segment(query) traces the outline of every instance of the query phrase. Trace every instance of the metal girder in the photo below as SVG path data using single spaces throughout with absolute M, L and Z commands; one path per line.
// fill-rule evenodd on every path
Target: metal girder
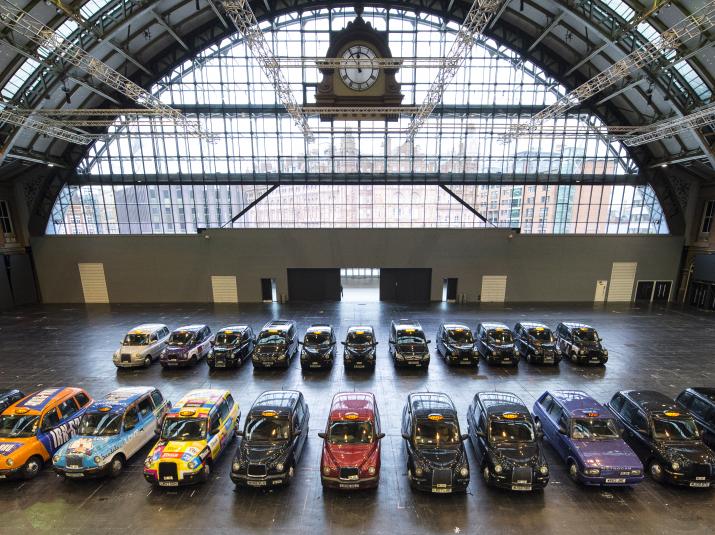
M 66 164 L 56 159 L 50 158 L 43 154 L 32 151 L 18 151 L 16 150 L 7 154 L 5 158 L 14 159 L 31 162 L 32 163 L 37 163 L 51 167 L 67 168 Z
M 221 23 L 224 28 L 228 29 L 229 26 L 226 20 L 217 7 L 213 0 L 207 0 L 208 3 L 211 8 L 211 9 L 215 14 Z
M 556 26 L 560 23 L 564 16 L 563 11 L 557 15 L 549 25 L 542 32 L 534 41 L 527 50 L 527 52 L 531 52 Z
M 86 136 L 72 132 L 61 127 L 61 125 L 43 120 L 34 119 L 25 115 L 19 115 L 6 109 L 0 110 L 0 122 L 6 122 L 23 128 L 27 128 L 47 136 L 54 137 L 73 143 L 85 145 L 91 143 L 92 139 Z
M 440 184 L 440 188 L 453 198 L 474 215 L 484 223 L 491 224 L 484 215 L 483 215 L 470 204 L 468 203 L 454 192 L 448 187 L 444 184 Z
M 162 16 L 154 10 L 151 10 L 151 14 L 159 25 L 163 27 L 166 31 L 170 35 L 186 50 L 188 51 L 189 49 L 188 45 L 184 41 L 178 34 Z
M 698 150 L 682 153 L 671 158 L 664 159 L 648 165 L 650 169 L 662 168 L 671 165 L 686 163 L 699 160 L 707 160 L 709 156 Z
M 707 106 L 685 116 L 668 119 L 643 127 L 637 129 L 628 135 L 618 137 L 618 140 L 623 141 L 627 146 L 634 147 L 676 135 L 686 130 L 696 130 L 705 127 L 715 125 L 715 103 Z
M 266 191 L 250 203 L 237 214 L 227 222 L 220 227 L 223 228 L 230 224 L 234 223 L 264 199 L 268 196 L 280 186 L 278 184 L 274 184 Z
M 130 173 L 92 174 L 72 174 L 67 177 L 67 183 L 71 185 L 90 185 L 133 184 L 139 180 L 145 185 L 201 184 L 292 185 L 399 185 L 411 184 L 430 185 L 450 184 L 467 185 L 519 185 L 542 184 L 547 185 L 570 184 L 585 184 L 606 185 L 610 184 L 627 185 L 644 185 L 647 179 L 641 174 L 601 174 L 565 176 L 557 174 L 539 173 L 394 173 L 375 174 L 355 172 L 337 173 L 314 173 L 276 172 L 274 173 L 214 173 L 208 174 L 200 173 L 136 174 Z
M 563 96 L 546 109 L 532 117 L 529 122 L 516 125 L 507 139 L 515 138 L 535 131 L 541 124 L 562 114 L 572 107 L 584 101 L 627 76 L 632 72 L 642 68 L 662 58 L 664 54 L 677 49 L 680 45 L 700 36 L 703 31 L 715 26 L 715 0 L 710 0 L 707 4 L 666 31 L 653 41 L 629 54 L 572 91 Z
M 283 104 L 295 123 L 303 133 L 307 141 L 311 141 L 313 137 L 308 122 L 269 45 L 247 0 L 222 0 L 224 8 L 240 33 L 244 36 L 247 45 L 257 60 L 263 72 L 268 78 L 274 87 L 278 100 Z
M 102 91 L 90 84 L 76 77 L 68 76 L 68 79 L 85 88 L 105 99 L 117 105 L 121 105 L 119 101 L 106 93 Z M 43 110 L 35 110 L 38 111 L 45 111 Z
M 441 67 L 432 83 L 422 104 L 407 129 L 406 135 L 408 142 L 412 142 L 416 133 L 434 109 L 441 101 L 447 86 L 452 80 L 465 61 L 474 44 L 481 36 L 491 18 L 505 0 L 474 0 L 472 5 L 464 21 L 460 27 L 446 58 L 449 62 Z
M 619 95 L 637 86 L 642 83 L 646 79 L 643 77 L 638 77 L 637 79 L 627 84 L 621 88 L 611 93 L 600 100 L 596 104 L 597 107 L 602 105 Z
M 0 22 L 9 28 L 23 35 L 39 46 L 38 51 L 42 50 L 45 55 L 53 54 L 63 60 L 83 70 L 92 76 L 133 100 L 140 105 L 149 108 L 163 109 L 179 125 L 185 128 L 192 134 L 203 136 L 198 123 L 191 121 L 175 110 L 165 104 L 157 97 L 142 88 L 107 65 L 64 38 L 7 0 L 0 3 Z

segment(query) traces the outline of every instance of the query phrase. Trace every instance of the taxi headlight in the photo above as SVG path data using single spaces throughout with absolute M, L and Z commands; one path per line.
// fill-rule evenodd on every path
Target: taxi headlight
M 232 468 L 233 472 L 237 472 L 240 471 L 241 465 L 239 461 L 234 461 L 232 464 Z
M 460 476 L 464 478 L 468 477 L 469 473 L 469 470 L 467 466 L 463 466 L 460 470 L 459 472 Z
M 202 463 L 203 462 L 201 458 L 199 457 L 195 457 L 195 458 L 188 462 L 188 465 L 189 469 L 194 470 L 198 468 Z
M 680 463 L 676 462 L 672 462 L 672 464 L 671 465 L 673 470 L 676 471 L 680 470 L 681 466 Z
M 400 353 L 395 353 L 395 356 L 396 360 L 403 360 L 404 358 L 404 356 Z
M 546 465 L 542 465 L 544 466 L 539 467 L 539 472 L 543 475 L 547 475 L 549 471 L 548 466 Z
M 147 468 L 150 468 L 152 463 L 151 458 L 149 457 L 147 457 L 144 462 L 144 466 Z
M 368 469 L 368 473 L 370 476 L 374 476 L 376 473 L 376 467 L 372 466 L 371 465 Z
M 586 354 L 586 350 L 585 349 L 581 349 L 580 352 L 581 355 L 585 355 Z
M 635 470 L 631 470 L 631 475 L 636 476 L 642 475 L 641 474 L 641 470 L 637 469 L 633 469 Z
M 420 477 L 424 474 L 424 472 L 422 468 L 418 466 L 415 469 L 415 476 Z
M 100 464 L 102 460 L 102 457 L 98 455 L 93 458 L 95 459 L 93 459 L 96 464 Z
M 499 474 L 503 471 L 503 467 L 499 464 L 495 464 L 494 468 L 494 472 L 497 474 Z
M 59 454 L 55 454 L 53 457 L 53 463 L 58 463 L 60 459 L 60 458 Z
M 11 467 L 12 466 L 14 465 L 14 460 L 12 458 L 8 458 L 6 461 L 7 465 Z
M 284 464 L 282 463 L 277 463 L 275 466 L 276 471 L 281 472 L 284 470 Z
M 600 473 L 600 469 L 596 468 L 589 468 L 584 471 L 585 474 L 589 476 L 598 476 Z
M 285 360 L 287 358 L 287 354 L 286 353 L 282 353 L 278 355 L 277 360 Z
M 331 471 L 330 467 L 326 465 L 326 466 L 323 467 L 323 473 L 325 476 L 329 476 L 331 472 Z

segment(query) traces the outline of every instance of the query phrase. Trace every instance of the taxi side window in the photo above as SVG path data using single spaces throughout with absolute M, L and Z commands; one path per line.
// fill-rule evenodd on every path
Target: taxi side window
M 152 404 L 150 399 L 151 398 L 147 396 L 139 402 L 138 407 L 138 411 L 141 417 L 144 418 L 151 414 L 153 410 Z
M 559 404 L 554 401 L 550 408 L 548 412 L 551 417 L 555 422 L 559 422 L 560 419 L 563 412 L 563 410 Z
M 550 394 L 547 394 L 540 403 L 542 406 L 545 412 L 549 413 L 552 407 L 554 402 L 553 399 Z
M 625 400 L 623 396 L 619 394 L 616 394 L 611 401 L 610 405 L 614 411 L 620 414 L 622 412 Z
M 228 409 L 228 411 L 232 410 L 235 404 L 234 400 L 231 394 L 228 394 L 227 399 L 226 397 L 226 402 Z
M 60 419 L 56 409 L 53 408 L 46 412 L 43 418 L 41 427 L 42 431 L 47 431 L 53 429 L 59 425 Z
M 81 408 L 88 404 L 90 400 L 88 396 L 84 393 L 80 392 L 74 398 L 78 406 Z
M 73 398 L 69 398 L 62 403 L 58 407 L 63 419 L 67 419 L 73 415 L 79 410 Z
M 710 406 L 702 400 L 696 397 L 693 397 L 691 407 L 690 409 L 693 413 L 702 418 L 707 418 L 710 411 Z
M 213 413 L 213 414 L 210 419 L 210 431 L 212 434 L 216 433 L 220 425 L 219 415 L 219 411 L 218 410 Z
M 169 335 L 169 331 L 168 327 L 164 327 L 161 332 L 161 337 L 163 338 L 168 336 Z
M 153 402 L 156 407 L 160 407 L 164 401 L 162 396 L 160 392 L 158 390 L 154 390 L 151 395 Z
M 227 402 L 224 400 L 219 404 L 218 408 L 218 412 L 220 416 L 220 419 L 225 422 L 229 415 L 230 410 Z
M 478 428 L 480 430 L 487 432 L 487 428 L 485 415 L 483 413 L 479 415 Z
M 302 427 L 302 423 L 305 417 L 305 412 L 302 403 L 299 401 L 296 406 L 296 420 L 297 426 L 298 428 Z
M 132 429 L 137 425 L 139 420 L 138 415 L 137 408 L 132 406 L 126 413 L 124 417 L 124 424 L 123 426 L 125 431 L 128 431 Z

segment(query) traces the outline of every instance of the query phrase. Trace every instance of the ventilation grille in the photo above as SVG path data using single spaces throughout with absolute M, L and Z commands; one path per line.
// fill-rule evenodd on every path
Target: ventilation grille
M 507 276 L 483 276 L 482 278 L 481 301 L 487 303 L 491 302 L 498 303 L 503 303 L 505 299 Z
M 212 276 L 211 279 L 212 283 L 213 299 L 214 303 L 238 303 L 237 290 L 236 276 Z
M 83 291 L 85 303 L 109 303 L 107 288 L 104 270 L 102 263 L 79 263 L 78 265 Z
M 632 297 L 634 281 L 635 279 L 637 264 L 636 262 L 614 262 L 612 266 L 612 271 L 609 285 L 608 296 L 608 302 L 630 302 Z

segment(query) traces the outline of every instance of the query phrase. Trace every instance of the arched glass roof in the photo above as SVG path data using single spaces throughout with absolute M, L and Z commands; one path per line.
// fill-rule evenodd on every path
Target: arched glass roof
M 79 183 L 66 186 L 58 197 L 47 228 L 48 233 L 175 233 L 228 224 L 237 227 L 386 227 L 395 226 L 488 227 L 495 226 L 520 227 L 524 233 L 667 233 L 662 211 L 651 186 L 637 185 L 637 168 L 622 144 L 606 141 L 604 124 L 586 110 L 575 110 L 547 125 L 545 132 L 506 143 L 499 136 L 511 123 L 522 121 L 566 92 L 555 80 L 511 50 L 488 40 L 478 43 L 444 95 L 443 101 L 418 133 L 413 145 L 403 143 L 410 118 L 402 115 L 397 122 L 321 122 L 317 116 L 308 118 L 316 140 L 309 144 L 276 100 L 275 92 L 239 35 L 204 50 L 151 88 L 163 101 L 198 119 L 216 137 L 212 142 L 187 136 L 159 120 L 118 118 L 107 139 L 93 144 L 78 169 Z M 379 30 L 388 31 L 393 57 L 443 58 L 458 27 L 426 14 L 366 7 L 363 17 Z M 325 56 L 331 30 L 340 30 L 355 16 L 352 9 L 332 9 L 286 15 L 261 25 L 276 55 L 284 60 Z M 403 68 L 397 73 L 406 106 L 418 106 L 423 101 L 437 68 Z M 313 64 L 297 61 L 301 67 L 285 69 L 293 91 L 311 107 L 320 75 Z M 274 184 L 282 185 L 232 224 L 228 222 Z M 488 220 L 483 221 L 440 186 L 446 186 Z

